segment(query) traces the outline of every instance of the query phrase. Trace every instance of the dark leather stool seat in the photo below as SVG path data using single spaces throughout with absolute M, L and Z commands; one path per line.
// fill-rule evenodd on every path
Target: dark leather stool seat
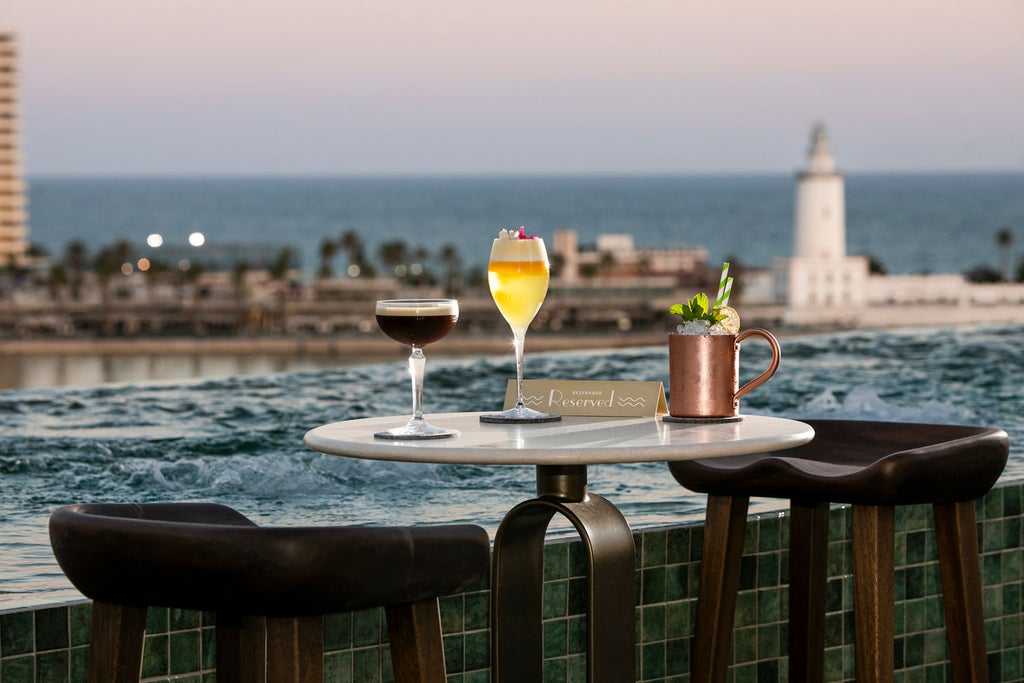
M 844 503 L 852 505 L 856 676 L 858 681 L 893 681 L 894 662 L 894 572 L 895 506 L 931 503 L 934 512 L 947 631 L 954 681 L 988 681 L 974 501 L 984 495 L 999 478 L 1008 457 L 1008 437 L 1003 430 L 979 427 L 854 421 L 804 420 L 815 429 L 815 438 L 804 446 L 766 454 L 674 462 L 669 465 L 674 478 L 687 489 L 709 494 L 698 604 L 693 680 L 714 682 L 725 681 L 741 565 L 744 530 L 750 497 L 790 499 L 790 681 L 821 681 L 823 675 L 829 503 Z
M 79 591 L 94 601 L 89 681 L 138 681 L 147 606 L 159 606 L 215 612 L 217 629 L 217 677 L 219 682 L 323 681 L 323 614 L 385 606 L 396 681 L 444 682 L 445 675 L 437 597 L 463 591 L 488 573 L 490 542 L 484 529 L 470 525 L 410 527 L 260 527 L 229 507 L 214 504 L 168 503 L 71 505 L 57 509 L 50 518 L 51 545 L 62 569 Z

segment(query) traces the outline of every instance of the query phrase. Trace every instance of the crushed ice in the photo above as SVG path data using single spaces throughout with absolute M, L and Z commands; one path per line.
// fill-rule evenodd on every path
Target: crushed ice
M 711 324 L 706 320 L 697 320 L 693 321 L 689 321 L 676 326 L 676 333 L 682 335 L 720 335 L 731 334 L 719 323 Z

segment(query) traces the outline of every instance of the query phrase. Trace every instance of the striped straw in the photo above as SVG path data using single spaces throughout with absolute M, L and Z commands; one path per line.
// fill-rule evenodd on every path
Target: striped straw
M 728 305 L 730 295 L 733 282 L 733 277 L 728 277 L 725 283 L 724 289 L 722 294 L 719 299 L 721 301 L 717 308 L 720 308 Z
M 726 305 L 728 296 L 726 289 L 728 278 L 729 263 L 725 262 L 723 265 L 721 277 L 716 299 L 715 308 L 718 308 L 724 305 Z M 726 300 L 722 300 L 724 296 Z

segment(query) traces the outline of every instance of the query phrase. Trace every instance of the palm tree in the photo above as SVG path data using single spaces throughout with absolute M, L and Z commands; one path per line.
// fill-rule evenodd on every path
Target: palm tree
M 329 279 L 333 277 L 333 261 L 338 249 L 338 243 L 330 239 L 324 239 L 321 243 L 319 248 L 320 260 L 317 277 L 320 279 Z
M 471 267 L 466 276 L 465 282 L 467 287 L 471 289 L 481 288 L 487 285 L 487 275 L 485 270 L 481 265 L 476 265 Z
M 113 250 L 109 247 L 101 250 L 94 261 L 94 271 L 99 288 L 102 301 L 106 303 L 109 297 L 109 284 L 115 273 L 119 271 L 121 262 L 116 256 Z
M 240 303 L 244 301 L 247 295 L 246 280 L 250 267 L 248 263 L 244 261 L 239 261 L 234 267 L 232 271 L 232 282 L 234 289 L 236 301 Z
M 94 264 L 94 268 L 100 288 L 101 296 L 105 302 L 109 295 L 108 286 L 113 276 L 122 269 L 123 264 L 130 263 L 133 259 L 134 250 L 131 244 L 124 240 L 120 240 L 110 247 L 104 248 L 98 255 Z
M 204 273 L 205 269 L 201 262 L 191 263 L 186 262 L 183 266 L 181 263 L 178 267 L 177 280 L 179 288 L 179 296 L 184 303 L 186 291 L 190 291 L 193 303 L 198 298 L 195 286 Z
M 405 242 L 399 239 L 382 243 L 378 249 L 378 258 L 382 264 L 393 272 L 396 266 L 404 263 L 407 257 L 408 248 Z
M 339 244 L 346 251 L 350 266 L 356 266 L 360 275 L 364 275 L 371 278 L 374 274 L 374 269 L 367 261 L 365 254 L 365 248 L 361 238 L 355 230 L 351 229 L 346 229 L 342 234 Z
M 71 241 L 66 247 L 64 259 L 65 265 L 69 272 L 69 278 L 71 298 L 77 301 L 81 295 L 81 289 L 84 278 L 84 272 L 88 264 L 89 258 L 87 247 L 80 241 Z
M 1008 225 L 997 231 L 996 238 L 1000 253 L 1000 272 L 1005 274 L 1006 281 L 1012 280 L 1011 265 L 1012 258 L 1011 253 L 1014 237 L 1012 230 Z
M 289 270 L 291 269 L 294 258 L 294 250 L 289 247 L 282 247 L 279 251 L 275 259 L 269 269 L 269 275 L 275 281 L 283 281 L 287 278 Z
M 456 294 L 461 290 L 462 278 L 462 262 L 461 257 L 456 247 L 450 243 L 446 243 L 439 249 L 439 259 L 445 270 L 446 293 L 450 296 Z
M 124 240 L 118 240 L 114 246 L 114 252 L 116 256 L 124 262 L 134 260 L 135 249 L 131 242 Z
M 69 283 L 68 271 L 65 265 L 61 263 L 53 263 L 50 268 L 48 284 L 50 295 L 55 302 L 61 300 L 64 289 Z
M 610 273 L 615 268 L 617 261 L 613 252 L 609 251 L 603 251 L 600 256 L 600 265 L 599 267 L 600 271 L 606 274 Z
M 4 271 L 10 284 L 15 285 L 20 277 L 22 277 L 27 270 L 20 264 L 18 258 L 13 254 L 8 254 L 4 267 Z
M 413 248 L 407 257 L 411 264 L 409 270 L 411 283 L 417 286 L 424 285 L 432 285 L 436 283 L 436 279 L 430 267 L 430 259 L 431 257 L 429 249 L 420 245 Z
M 364 247 L 362 240 L 356 231 L 352 229 L 346 229 L 342 234 L 340 240 L 340 246 L 348 253 L 351 263 L 356 261 L 355 255 L 363 253 Z
M 410 260 L 417 262 L 424 262 L 428 260 L 430 256 L 429 249 L 421 245 L 419 245 L 412 249 L 411 253 L 409 255 Z
M 162 280 L 165 280 L 167 275 L 170 271 L 170 267 L 165 263 L 157 259 L 150 260 L 148 269 L 144 273 L 147 291 L 147 294 L 150 300 L 155 300 L 155 290 Z

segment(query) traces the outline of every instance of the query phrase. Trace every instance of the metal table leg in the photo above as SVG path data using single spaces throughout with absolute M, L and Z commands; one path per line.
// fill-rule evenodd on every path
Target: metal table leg
M 492 659 L 493 683 L 538 683 L 543 680 L 542 592 L 544 539 L 548 525 L 555 513 L 560 513 L 572 523 L 582 539 L 588 562 L 587 683 L 630 683 L 635 680 L 635 590 L 634 543 L 629 527 L 618 509 L 603 498 L 586 490 L 586 465 L 537 467 L 537 498 L 519 504 L 508 513 L 500 525 L 495 538 L 492 583 Z

